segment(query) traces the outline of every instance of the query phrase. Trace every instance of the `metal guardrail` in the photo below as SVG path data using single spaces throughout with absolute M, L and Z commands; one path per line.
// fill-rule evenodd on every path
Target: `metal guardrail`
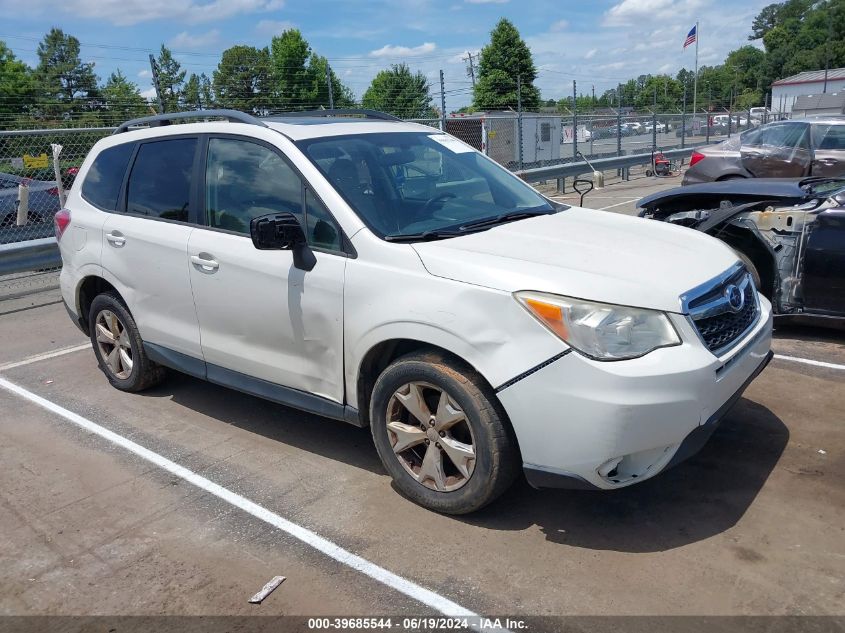
M 595 171 L 602 171 L 620 169 L 625 169 L 636 166 L 650 163 L 652 159 L 652 153 L 645 153 L 594 159 L 589 161 L 593 168 L 585 161 L 580 161 L 524 170 L 515 172 L 518 176 L 527 182 L 536 182 L 577 176 Z M 689 157 L 696 148 L 689 147 L 685 148 L 661 151 L 668 158 L 682 158 Z
M 15 273 L 60 267 L 62 263 L 55 237 L 44 238 L 0 245 L 0 275 L 6 275 Z

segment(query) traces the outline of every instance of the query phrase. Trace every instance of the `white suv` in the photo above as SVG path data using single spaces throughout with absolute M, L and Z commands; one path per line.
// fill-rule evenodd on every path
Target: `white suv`
M 771 311 L 733 251 L 718 240 L 682 227 L 556 204 L 463 142 L 432 129 L 363 110 L 354 118 L 334 112 L 260 119 L 232 111 L 198 113 L 228 120 L 159 125 L 188 115 L 165 115 L 128 122 L 92 149 L 55 224 L 62 256 L 61 289 L 70 314 L 90 337 L 102 371 L 116 388 L 136 392 L 157 384 L 169 368 L 299 409 L 371 429 L 377 451 L 398 488 L 412 500 L 437 511 L 462 514 L 480 508 L 502 493 L 522 469 L 532 486 L 614 489 L 647 479 L 700 449 L 726 411 L 770 359 Z

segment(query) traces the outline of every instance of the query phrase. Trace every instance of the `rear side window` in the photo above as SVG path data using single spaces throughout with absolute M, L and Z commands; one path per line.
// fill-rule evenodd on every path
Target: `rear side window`
M 841 150 L 845 151 L 845 125 L 816 125 L 813 131 L 817 149 L 824 150 Z
M 126 212 L 151 217 L 188 222 L 189 216 L 191 177 L 197 143 L 196 138 L 179 138 L 145 143 L 140 146 L 129 179 Z
M 81 194 L 85 200 L 104 210 L 115 211 L 119 194 L 126 170 L 134 148 L 134 143 L 126 143 L 105 149 L 95 158 L 88 172 L 82 185 Z

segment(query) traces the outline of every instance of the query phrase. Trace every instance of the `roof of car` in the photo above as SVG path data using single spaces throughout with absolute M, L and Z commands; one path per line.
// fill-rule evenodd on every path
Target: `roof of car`
M 219 127 L 220 119 L 233 123 L 272 129 L 282 133 L 294 141 L 322 137 L 385 132 L 423 132 L 438 133 L 436 129 L 429 126 L 404 122 L 389 114 L 367 109 L 342 109 L 299 112 L 288 112 L 262 117 L 234 110 L 218 109 L 171 113 L 149 116 L 124 122 L 115 129 L 115 135 L 143 130 L 159 129 L 163 126 L 170 128 L 170 124 L 176 122 L 189 125 L 190 132 L 196 132 L 207 126 Z M 188 124 L 191 119 L 206 119 Z
M 440 133 L 437 129 L 424 125 L 399 121 L 389 121 L 347 117 L 323 118 L 270 118 L 261 119 L 268 127 L 284 134 L 295 141 L 324 137 L 374 133 L 395 132 L 419 132 Z

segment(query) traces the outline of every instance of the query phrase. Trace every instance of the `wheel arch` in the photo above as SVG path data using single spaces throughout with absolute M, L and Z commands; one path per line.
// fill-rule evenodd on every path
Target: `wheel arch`
M 102 277 L 98 275 L 88 275 L 81 280 L 77 287 L 76 296 L 76 307 L 80 325 L 86 334 L 90 334 L 89 314 L 91 305 L 96 296 L 105 292 L 110 292 L 116 295 L 123 304 L 128 307 L 125 300 L 117 289 L 112 284 Z
M 762 294 L 771 301 L 774 294 L 777 282 L 777 268 L 774 254 L 755 232 L 749 228 L 731 223 L 719 230 L 715 235 L 732 248 L 742 253 L 750 259 L 760 276 Z

